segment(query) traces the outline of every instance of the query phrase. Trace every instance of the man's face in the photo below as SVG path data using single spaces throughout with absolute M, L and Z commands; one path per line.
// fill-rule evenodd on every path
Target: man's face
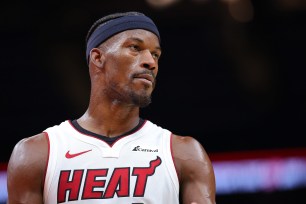
M 151 101 L 151 95 L 156 83 L 156 78 L 158 71 L 158 60 L 161 54 L 160 44 L 157 36 L 154 34 L 148 31 L 140 29 L 131 30 L 125 31 L 114 36 L 103 44 L 103 48 L 105 51 L 105 73 L 106 91 L 107 95 L 114 99 L 124 103 L 141 107 L 147 106 Z

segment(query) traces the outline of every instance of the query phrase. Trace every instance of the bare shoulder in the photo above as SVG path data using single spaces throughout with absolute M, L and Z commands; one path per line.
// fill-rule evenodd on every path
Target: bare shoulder
M 175 157 L 179 159 L 184 159 L 182 160 L 190 159 L 202 161 L 209 160 L 209 159 L 205 150 L 201 143 L 200 143 L 194 138 L 190 136 L 185 136 L 173 135 L 172 143 L 174 156 Z
M 172 148 L 174 161 L 178 174 L 180 185 L 180 195 L 184 204 L 189 203 L 195 202 L 203 204 L 215 204 L 215 178 L 212 164 L 202 144 L 192 137 L 188 136 L 183 136 L 173 135 L 172 142 Z
M 21 164 L 24 163 L 28 164 L 29 163 L 36 163 L 35 159 L 40 158 L 42 158 L 47 152 L 48 154 L 48 142 L 45 133 L 41 133 L 34 136 L 28 137 L 21 140 L 16 144 L 11 155 L 10 162 L 11 163 L 17 161 Z
M 40 170 L 44 170 L 47 161 L 48 155 L 48 141 L 45 134 L 41 133 L 34 136 L 28 137 L 21 140 L 16 144 L 11 155 L 8 165 L 8 176 L 15 175 L 20 171 L 24 173 L 27 172 L 32 173 L 36 171 L 36 173 L 42 171 Z
M 172 144 L 174 161 L 178 171 L 180 177 L 183 176 L 184 172 L 189 174 L 195 170 L 194 167 L 196 167 L 200 166 L 202 170 L 206 172 L 207 173 L 211 173 L 212 169 L 211 161 L 210 161 L 209 157 L 202 144 L 199 142 L 194 138 L 190 136 L 185 136 L 173 135 Z
M 12 153 L 8 164 L 7 173 L 7 177 L 8 203 L 12 204 L 19 203 L 43 203 L 43 184 L 44 178 L 48 157 L 48 141 L 46 135 L 43 133 L 37 135 L 20 140 L 15 146 Z

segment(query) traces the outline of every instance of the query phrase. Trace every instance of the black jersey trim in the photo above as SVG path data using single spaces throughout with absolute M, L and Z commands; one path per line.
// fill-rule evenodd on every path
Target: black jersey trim
M 87 130 L 80 126 L 76 119 L 74 120 L 70 120 L 70 124 L 78 131 L 83 134 L 94 137 L 101 140 L 105 142 L 109 145 L 111 146 L 118 140 L 125 136 L 130 135 L 136 132 L 142 128 L 146 121 L 146 120 L 143 119 L 141 118 L 140 117 L 138 125 L 134 127 L 134 128 L 127 132 L 118 136 L 113 137 L 109 137 L 92 132 L 88 130 Z

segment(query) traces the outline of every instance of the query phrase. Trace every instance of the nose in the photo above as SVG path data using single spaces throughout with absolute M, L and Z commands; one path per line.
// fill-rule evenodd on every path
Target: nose
M 148 50 L 143 50 L 142 60 L 141 67 L 151 70 L 153 70 L 157 68 L 157 62 L 153 57 L 150 51 Z

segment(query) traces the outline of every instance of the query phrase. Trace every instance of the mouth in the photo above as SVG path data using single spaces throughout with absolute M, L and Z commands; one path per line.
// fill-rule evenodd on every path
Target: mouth
M 133 77 L 136 79 L 139 79 L 143 81 L 148 82 L 152 84 L 154 83 L 154 77 L 150 74 L 139 74 Z

